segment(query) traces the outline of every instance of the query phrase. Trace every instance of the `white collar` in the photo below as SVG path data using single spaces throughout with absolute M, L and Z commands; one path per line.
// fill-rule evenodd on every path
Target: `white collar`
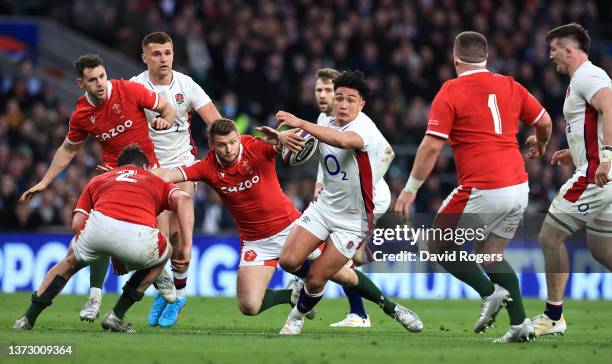
M 107 100 L 110 99 L 112 93 L 112 89 L 113 87 L 111 82 L 107 80 Z M 95 107 L 97 106 L 91 99 L 88 93 L 86 92 L 85 91 L 85 96 L 87 100 L 90 105 Z
M 478 73 L 488 72 L 490 71 L 484 68 L 482 69 L 478 69 L 467 71 L 464 72 L 458 75 L 458 77 L 466 76 Z

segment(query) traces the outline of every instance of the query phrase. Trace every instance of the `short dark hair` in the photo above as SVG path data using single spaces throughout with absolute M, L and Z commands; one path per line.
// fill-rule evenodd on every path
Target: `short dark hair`
M 454 44 L 454 50 L 455 56 L 464 62 L 471 63 L 479 63 L 484 61 L 487 59 L 488 51 L 488 45 L 486 37 L 482 34 L 474 31 L 465 31 L 456 36 Z
M 370 95 L 370 89 L 365 79 L 364 73 L 358 70 L 352 71 L 345 71 L 339 74 L 334 80 L 334 91 L 341 87 L 351 88 L 357 90 L 362 98 L 365 99 Z
M 569 24 L 563 25 L 555 28 L 549 31 L 546 38 L 547 43 L 553 42 L 552 40 L 560 38 L 568 38 L 578 43 L 578 48 L 587 54 L 589 53 L 590 45 L 590 37 L 588 31 L 579 24 L 575 23 L 571 23 Z
M 87 68 L 94 68 L 100 66 L 104 66 L 102 58 L 97 54 L 88 54 L 80 56 L 74 63 L 74 66 L 78 77 L 83 77 L 84 71 Z
M 208 128 L 209 141 L 212 141 L 216 135 L 227 135 L 234 131 L 237 132 L 236 124 L 231 119 L 221 118 L 214 121 Z
M 149 160 L 138 144 L 131 144 L 123 148 L 118 157 L 117 162 L 117 166 L 121 166 L 131 164 L 140 167 L 144 165 L 148 168 L 151 165 Z
M 325 67 L 327 68 L 322 68 L 317 70 L 316 72 L 316 76 L 315 80 L 318 79 L 325 81 L 331 80 L 333 82 L 340 74 L 340 72 L 332 68 L 331 68 Z
M 169 43 L 173 44 L 173 42 L 171 38 L 167 33 L 163 32 L 154 32 L 148 34 L 143 38 L 142 43 L 142 47 L 143 49 L 150 44 L 162 44 Z

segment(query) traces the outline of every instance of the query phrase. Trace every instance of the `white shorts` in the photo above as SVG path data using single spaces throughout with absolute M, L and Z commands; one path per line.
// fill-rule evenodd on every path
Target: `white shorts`
M 172 168 L 179 167 L 183 166 L 188 167 L 194 164 L 197 160 L 191 151 L 188 151 L 170 160 L 166 160 L 158 157 L 160 166 L 163 168 Z
M 359 215 L 355 215 L 335 216 L 326 210 L 324 205 L 315 201 L 309 204 L 309 206 L 298 221 L 298 225 L 304 228 L 314 235 L 324 243 L 329 237 L 337 250 L 350 260 L 358 249 L 365 241 L 373 227 L 364 219 Z M 375 214 L 374 220 L 381 215 Z
M 482 235 L 485 239 L 491 233 L 503 238 L 509 239 L 513 238 L 520 223 L 528 203 L 529 188 L 528 183 L 524 182 L 520 184 L 496 189 L 488 189 L 466 188 L 459 186 L 444 200 L 436 218 L 437 227 L 482 229 Z
M 547 217 L 547 221 L 557 227 L 569 234 L 571 234 L 581 229 L 584 225 L 592 232 L 602 232 L 599 230 L 612 230 L 609 225 L 612 225 L 612 184 L 608 183 L 603 188 L 591 183 L 588 183 L 586 177 L 574 174 L 561 188 L 556 197 L 551 204 Z M 598 221 L 604 222 L 602 226 Z
M 241 248 L 241 256 L 239 266 L 268 266 L 275 267 L 277 266 L 281 251 L 286 241 L 289 234 L 295 225 L 295 221 L 283 230 L 275 235 L 267 238 L 253 241 L 243 241 Z M 313 260 L 319 257 L 321 252 L 319 247 L 308 256 L 307 260 Z
M 71 246 L 78 261 L 89 263 L 104 257 L 112 256 L 121 261 L 129 271 L 144 269 L 157 265 L 164 261 L 168 255 L 170 247 L 165 238 L 158 230 L 147 226 L 126 222 L 109 217 L 97 211 L 91 211 L 82 231 L 72 239 Z

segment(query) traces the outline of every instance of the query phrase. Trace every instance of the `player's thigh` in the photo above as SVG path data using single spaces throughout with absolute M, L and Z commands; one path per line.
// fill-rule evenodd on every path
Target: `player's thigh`
M 315 235 L 310 231 L 298 224 L 292 230 L 289 234 L 286 241 L 281 250 L 279 261 L 284 270 L 291 272 L 300 267 L 300 266 L 318 246 L 322 243 L 322 239 Z
M 243 266 L 239 267 L 237 275 L 237 298 L 239 305 L 260 305 L 270 281 L 277 268 L 273 266 L 262 265 L 260 266 Z

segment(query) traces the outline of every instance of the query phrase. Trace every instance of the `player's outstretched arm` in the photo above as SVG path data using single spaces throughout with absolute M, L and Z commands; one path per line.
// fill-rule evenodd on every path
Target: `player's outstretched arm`
M 47 189 L 50 184 L 51 184 L 58 174 L 65 170 L 65 169 L 76 154 L 80 148 L 80 144 L 70 144 L 65 140 L 55 153 L 51 165 L 41 180 L 35 185 L 22 194 L 19 201 L 23 203 L 30 201 L 33 196 Z
M 172 192 L 170 196 L 170 202 L 176 212 L 181 233 L 182 242 L 181 249 L 178 255 L 177 259 L 173 259 L 171 263 L 173 271 L 183 273 L 187 271 L 190 262 L 194 223 L 194 211 L 192 198 L 185 192 L 177 189 Z
M 410 176 L 408 181 L 398 198 L 394 207 L 394 212 L 399 215 L 407 219 L 409 215 L 409 211 L 416 197 L 417 191 L 431 172 L 441 151 L 445 144 L 445 140 L 435 137 L 426 134 L 418 149 Z
M 155 168 L 148 171 L 154 174 L 168 182 L 173 183 L 177 183 L 184 182 L 185 178 L 181 172 L 178 167 L 174 168 Z
M 529 152 L 524 156 L 528 159 L 536 159 L 540 158 L 545 154 L 546 148 L 551 136 L 552 132 L 552 122 L 550 117 L 548 113 L 544 112 L 542 116 L 533 127 L 535 133 L 526 139 L 525 145 L 529 147 Z
M 595 93 L 591 100 L 591 104 L 598 112 L 602 114 L 603 124 L 603 141 L 602 160 L 595 173 L 595 183 L 601 187 L 610 181 L 609 174 L 612 161 L 612 134 L 612 89 L 605 87 Z
M 256 136 L 257 140 L 273 145 L 278 145 L 285 146 L 293 152 L 297 153 L 301 151 L 305 145 L 304 138 L 296 133 L 301 130 L 296 128 L 280 132 L 267 126 L 254 128 L 264 134 L 264 136 Z
M 319 125 L 300 119 L 289 113 L 280 110 L 276 115 L 276 118 L 279 123 L 302 129 L 313 135 L 322 142 L 329 145 L 343 149 L 361 149 L 364 145 L 364 140 L 357 133 L 350 131 L 342 132 L 334 129 Z

